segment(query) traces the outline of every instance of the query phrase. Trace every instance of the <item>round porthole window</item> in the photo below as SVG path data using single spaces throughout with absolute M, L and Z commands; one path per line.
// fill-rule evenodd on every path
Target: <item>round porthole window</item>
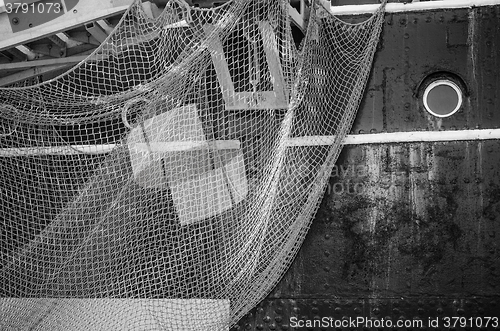
M 459 86 L 452 81 L 445 79 L 441 79 L 433 82 L 426 87 L 423 96 L 423 103 L 426 110 L 431 114 L 437 117 L 449 117 L 458 111 L 462 104 L 462 92 Z

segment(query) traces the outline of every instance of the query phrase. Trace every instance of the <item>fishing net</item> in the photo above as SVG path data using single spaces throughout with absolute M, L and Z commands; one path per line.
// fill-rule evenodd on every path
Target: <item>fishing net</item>
M 179 0 L 171 0 L 158 18 L 148 16 L 139 0 L 133 3 L 111 34 L 94 53 L 64 75 L 33 85 L 0 89 L 0 234 L 0 330 L 227 330 L 267 295 L 286 271 L 304 238 L 362 96 L 382 26 L 383 6 L 364 23 L 348 24 L 332 16 L 317 3 L 312 3 L 307 31 L 298 49 L 291 34 L 287 0 L 235 0 L 211 9 L 194 8 Z

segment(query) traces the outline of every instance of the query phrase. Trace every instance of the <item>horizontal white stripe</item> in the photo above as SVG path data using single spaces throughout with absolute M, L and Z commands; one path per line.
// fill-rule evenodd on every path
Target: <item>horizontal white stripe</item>
M 388 3 L 386 6 L 386 12 L 406 12 L 417 11 L 436 10 L 443 9 L 464 8 L 480 6 L 500 5 L 500 0 L 444 0 L 440 1 L 431 1 L 406 3 Z M 355 15 L 371 13 L 375 12 L 379 8 L 380 4 L 369 4 L 365 5 L 355 5 L 331 6 L 331 12 L 335 15 Z
M 342 144 L 346 145 L 375 144 L 388 143 L 429 142 L 460 141 L 478 140 L 500 139 L 500 129 L 479 129 L 477 130 L 438 131 L 424 131 L 402 132 L 370 134 L 347 135 Z M 292 138 L 288 141 L 288 146 L 316 146 L 332 144 L 336 138 L 335 136 L 307 136 Z
M 379 144 L 390 143 L 429 142 L 462 141 L 487 140 L 500 139 L 500 129 L 478 129 L 474 130 L 440 131 L 421 131 L 367 134 L 347 135 L 343 142 L 344 145 Z M 39 155 L 64 155 L 87 154 L 102 154 L 110 152 L 117 146 L 114 144 L 105 144 L 101 145 L 79 145 L 47 147 L 7 148 L 0 149 L 0 157 L 34 156 Z M 286 144 L 290 147 L 330 145 L 334 143 L 336 138 L 335 136 L 305 136 L 301 137 L 290 138 Z M 185 151 L 198 149 L 207 147 L 207 143 L 195 142 L 190 143 L 184 142 L 170 142 L 168 143 L 154 143 L 151 151 L 156 152 Z M 240 142 L 237 140 L 228 140 L 226 141 L 215 141 L 213 148 L 220 149 L 240 149 Z M 147 150 L 146 146 L 139 144 L 139 149 L 145 151 Z
M 64 146 L 42 147 L 4 148 L 0 150 L 0 157 L 34 156 L 39 155 L 65 155 L 88 154 L 104 154 L 112 151 L 117 146 L 114 144 L 102 144 L 100 145 L 78 145 Z M 239 140 L 218 140 L 214 141 L 185 141 L 163 142 L 151 142 L 149 145 L 145 143 L 130 144 L 131 149 L 138 152 L 168 152 L 189 151 L 212 148 L 215 149 L 240 149 L 240 144 Z
M 114 144 L 107 144 L 103 145 L 82 145 L 64 146 L 42 147 L 32 147 L 10 148 L 4 148 L 0 149 L 0 157 L 34 156 L 43 155 L 66 155 L 89 154 L 102 154 L 107 153 L 114 149 L 116 145 Z

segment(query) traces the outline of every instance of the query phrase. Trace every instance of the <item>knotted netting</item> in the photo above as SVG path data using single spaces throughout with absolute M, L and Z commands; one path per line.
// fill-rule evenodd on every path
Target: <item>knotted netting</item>
M 286 0 L 234 0 L 213 9 L 190 8 L 181 0 L 171 0 L 158 18 L 148 17 L 139 0 L 133 3 L 113 32 L 93 54 L 64 75 L 35 85 L 0 89 L 0 169 L 1 209 L 0 330 L 227 330 L 268 294 L 288 268 L 307 231 L 341 147 L 344 136 L 349 131 L 363 93 L 382 26 L 384 5 L 364 23 L 348 24 L 332 16 L 318 4 L 312 3 L 307 32 L 298 50 L 292 37 Z

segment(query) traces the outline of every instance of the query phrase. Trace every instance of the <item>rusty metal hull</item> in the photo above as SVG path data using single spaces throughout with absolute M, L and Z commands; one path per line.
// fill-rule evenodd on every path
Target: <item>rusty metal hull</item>
M 449 142 L 393 143 L 345 146 L 332 175 L 321 206 L 294 263 L 274 291 L 234 328 L 242 330 L 331 330 L 325 326 L 299 327 L 290 319 L 355 318 L 362 316 L 374 319 L 420 319 L 427 322 L 434 318 L 500 316 L 500 140 L 471 141 L 458 140 Z M 500 59 L 500 6 L 485 6 L 476 8 L 406 13 L 388 13 L 370 80 L 352 132 L 357 134 L 392 132 L 464 130 L 479 128 L 498 128 L 500 124 Z M 435 72 L 449 72 L 458 76 L 465 84 L 465 98 L 461 109 L 450 118 L 437 118 L 424 111 L 419 86 L 426 76 Z M 471 325 L 464 329 L 480 329 Z

